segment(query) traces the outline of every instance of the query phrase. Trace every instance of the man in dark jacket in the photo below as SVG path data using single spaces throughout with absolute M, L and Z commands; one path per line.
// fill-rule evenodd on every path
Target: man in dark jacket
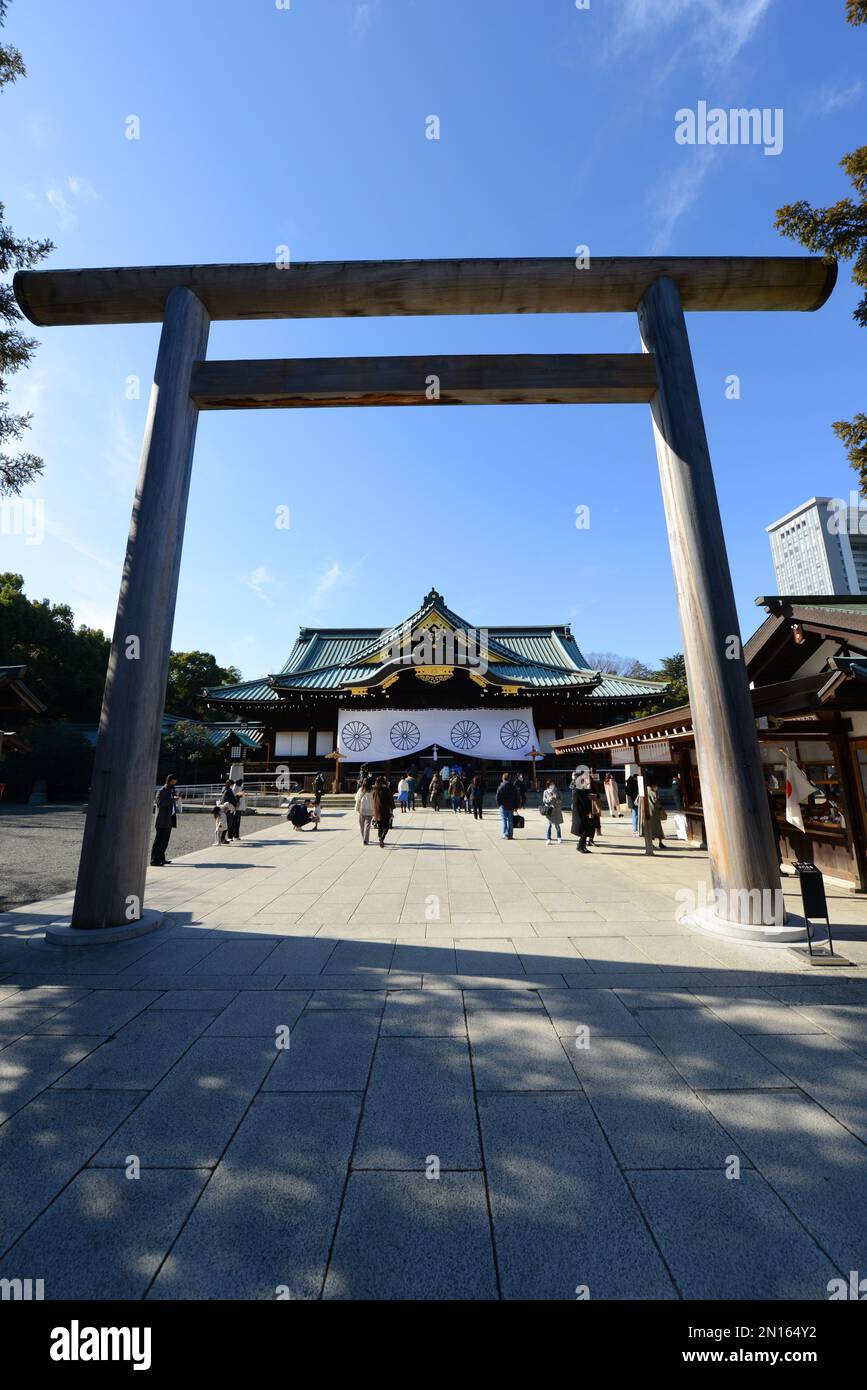
M 163 866 L 170 863 L 165 856 L 172 828 L 176 826 L 176 796 L 175 789 L 177 780 L 174 774 L 168 774 L 164 784 L 158 791 L 155 798 L 155 833 L 150 859 L 151 866 Z
M 514 822 L 514 814 L 519 804 L 519 794 L 511 780 L 510 772 L 504 772 L 496 794 L 496 802 L 500 810 L 502 825 L 502 838 L 513 840 Z
M 632 828 L 634 833 L 638 834 L 638 778 L 636 773 L 632 773 L 626 780 L 625 785 L 625 790 L 627 805 L 631 815 Z
M 313 784 L 314 796 L 315 805 L 320 805 L 325 788 L 325 780 L 323 775 L 320 771 L 316 777 Z
M 592 829 L 592 809 L 591 798 L 589 790 L 575 783 L 572 789 L 572 815 L 571 832 L 578 837 L 577 851 L 583 853 L 589 853 L 587 846 L 587 839 Z

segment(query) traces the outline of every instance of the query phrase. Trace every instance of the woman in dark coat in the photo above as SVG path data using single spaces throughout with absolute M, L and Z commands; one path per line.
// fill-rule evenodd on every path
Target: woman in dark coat
M 590 791 L 575 784 L 572 789 L 572 810 L 571 833 L 578 837 L 577 852 L 588 853 L 587 839 L 592 829 L 592 816 Z
M 382 775 L 377 781 L 373 791 L 374 818 L 377 824 L 379 846 L 384 847 L 385 838 L 392 824 L 394 805 L 394 798 L 386 778 Z

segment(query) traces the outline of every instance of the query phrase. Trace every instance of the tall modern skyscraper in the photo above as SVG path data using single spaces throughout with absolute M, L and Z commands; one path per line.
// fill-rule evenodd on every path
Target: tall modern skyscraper
M 848 498 L 814 497 L 767 527 L 779 593 L 783 595 L 827 595 L 867 594 L 867 504 L 853 491 Z

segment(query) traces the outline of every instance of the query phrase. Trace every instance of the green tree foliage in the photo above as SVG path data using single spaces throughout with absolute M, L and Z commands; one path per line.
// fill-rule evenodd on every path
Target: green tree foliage
M 217 756 L 207 730 L 202 725 L 190 720 L 180 720 L 163 737 L 162 742 L 160 762 L 174 767 L 185 766 L 189 767 L 200 763 L 212 763 Z
M 851 181 L 857 198 L 845 197 L 827 208 L 814 208 L 805 200 L 784 206 L 777 211 L 776 227 L 784 235 L 797 241 L 808 250 L 823 253 L 828 261 L 836 258 L 853 263 L 852 276 L 854 283 L 865 290 L 854 312 L 854 318 L 861 326 L 867 326 L 867 146 L 863 146 L 842 158 L 841 166 Z M 832 428 L 843 444 L 852 468 L 859 474 L 862 494 L 867 496 L 867 415 L 858 412 L 852 421 L 836 421 Z M 867 23 L 867 0 L 848 0 L 846 18 L 854 25 Z
M 224 668 L 218 665 L 214 656 L 207 652 L 194 651 L 190 652 L 172 652 L 169 661 L 169 672 L 166 699 L 166 713 L 189 719 L 207 720 L 212 717 L 202 693 L 206 687 L 237 683 L 241 678 L 241 673 L 233 666 Z
M 4 277 L 0 282 L 0 496 L 19 493 L 26 484 L 43 471 L 43 461 L 29 451 L 6 453 L 5 446 L 20 441 L 32 418 L 29 414 L 16 414 L 4 400 L 8 376 L 18 371 L 30 361 L 37 344 L 35 339 L 22 333 L 18 325 L 24 320 L 16 303 L 11 283 L 5 281 L 5 277 L 19 269 L 31 269 L 53 249 L 53 243 L 47 239 L 17 238 L 4 219 L 4 205 L 0 201 L 0 276 Z M 0 42 L 0 91 L 26 73 L 22 57 L 17 49 Z M 9 0 L 0 0 L 0 28 L 4 23 Z
M 656 679 L 667 682 L 670 688 L 666 696 L 666 703 L 660 705 L 660 709 L 675 707 L 688 703 L 689 695 L 687 683 L 685 662 L 683 654 L 679 653 L 662 660 L 659 669 L 653 674 Z
M 68 605 L 28 599 L 24 592 L 22 575 L 0 572 L 0 663 L 27 665 L 26 683 L 45 704 L 47 718 L 94 724 L 99 718 L 110 644 L 103 632 L 81 625 L 76 629 L 72 609 Z
M 29 746 L 29 753 L 10 754 L 8 761 L 11 789 L 22 799 L 28 798 L 35 782 L 41 780 L 46 781 L 48 798 L 78 797 L 86 794 L 90 781 L 93 757 L 93 746 L 80 731 L 62 723 L 46 723 L 25 728 L 21 735 Z

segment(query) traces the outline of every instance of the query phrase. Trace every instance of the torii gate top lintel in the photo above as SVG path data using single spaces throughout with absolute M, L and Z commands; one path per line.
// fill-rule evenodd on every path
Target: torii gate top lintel
M 66 270 L 19 271 L 14 278 L 15 296 L 25 316 L 37 326 L 161 322 L 170 290 L 180 286 L 195 292 L 212 320 L 363 316 L 526 313 L 635 312 L 651 283 L 666 276 L 676 282 L 684 311 L 812 311 L 824 305 L 836 282 L 837 263 L 817 257 L 590 257 L 586 266 L 569 257 L 350 261 L 101 268 Z

